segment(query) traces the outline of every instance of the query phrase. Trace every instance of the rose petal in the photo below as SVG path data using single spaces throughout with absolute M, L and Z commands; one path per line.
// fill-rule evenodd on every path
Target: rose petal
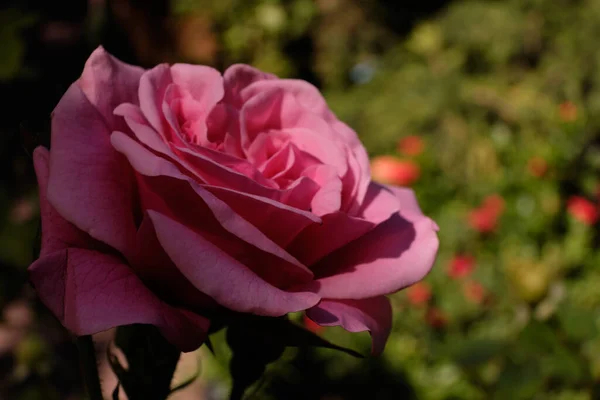
M 358 300 L 331 300 L 327 299 L 323 300 L 316 306 L 306 311 L 306 315 L 313 321 L 319 325 L 324 326 L 341 326 L 346 330 L 350 332 L 358 332 L 369 331 L 372 338 L 372 355 L 378 355 L 382 353 L 391 330 L 392 322 L 392 310 L 390 302 L 384 295 L 376 297 Z
M 201 109 L 208 115 L 209 111 L 224 97 L 224 83 L 223 78 L 220 73 L 216 69 L 206 66 L 186 64 L 175 64 L 169 69 L 174 83 L 186 89 L 196 101 Z
M 296 266 L 299 272 L 312 276 L 311 272 L 288 253 L 273 242 L 254 226 L 239 216 L 224 202 L 220 200 L 194 181 L 180 172 L 175 165 L 166 160 L 156 156 L 123 133 L 115 132 L 112 136 L 112 142 L 115 148 L 127 156 L 133 168 L 143 175 L 150 176 L 165 176 L 188 182 L 201 199 L 209 206 L 213 214 L 225 229 L 245 241 L 266 252 L 274 255 Z
M 182 148 L 174 149 L 178 151 L 177 156 L 165 143 L 154 129 L 148 125 L 138 107 L 128 104 L 117 107 L 116 113 L 124 116 L 129 127 L 140 141 L 151 149 L 170 158 L 180 164 L 197 177 L 199 181 L 208 183 L 210 185 L 229 188 L 238 192 L 265 198 L 302 210 L 308 210 L 312 199 L 314 183 L 308 179 L 301 179 L 284 189 L 265 186 L 266 182 L 264 177 L 260 179 L 262 175 L 257 171 L 249 166 L 245 161 L 208 149 L 199 149 L 195 152 Z M 239 168 L 243 173 L 234 170 Z
M 169 85 L 173 83 L 170 69 L 168 64 L 160 64 L 150 70 L 145 72 L 140 79 L 138 94 L 140 108 L 143 114 L 151 126 L 166 140 L 166 133 L 167 127 L 162 112 L 162 103 Z
M 421 216 L 396 214 L 370 232 L 321 260 L 313 269 L 320 278 L 306 285 L 300 285 L 299 290 L 311 289 L 322 297 L 334 299 L 359 299 L 383 295 L 395 292 L 420 280 L 428 273 L 434 263 L 439 243 L 436 232 L 438 227 L 429 218 Z
M 231 222 L 223 219 L 227 214 L 217 213 L 218 219 L 210 207 L 186 181 L 174 179 L 162 176 L 148 177 L 139 175 L 138 183 L 144 210 L 154 210 L 184 224 L 227 253 L 272 285 L 279 288 L 286 288 L 301 282 L 307 282 L 313 279 L 313 274 L 305 267 L 283 250 L 267 242 L 273 251 L 266 251 L 252 244 L 237 236 L 240 232 L 231 232 L 232 226 Z M 244 223 L 232 225 L 241 228 L 245 227 Z M 240 217 L 233 216 L 234 223 Z M 256 228 L 250 226 L 250 233 Z M 170 195 L 177 192 L 177 196 Z
M 344 190 L 342 194 L 343 201 L 343 209 L 347 211 L 350 215 L 355 215 L 360 207 L 363 203 L 371 181 L 371 177 L 369 159 L 366 150 L 360 145 L 348 151 L 351 153 L 347 155 L 348 163 L 348 170 L 346 174 L 343 178 L 344 186 Z
M 146 213 L 138 230 L 135 255 L 131 267 L 139 278 L 156 294 L 161 298 L 169 299 L 171 305 L 193 310 L 215 307 L 214 301 L 204 294 L 200 292 L 185 278 L 163 250 L 158 240 L 151 220 Z
M 312 265 L 319 260 L 367 233 L 399 210 L 400 206 L 398 199 L 389 189 L 376 183 L 372 183 L 361 207 L 357 212 L 357 217 L 351 216 L 344 212 L 335 212 L 322 217 L 323 221 L 322 225 L 313 225 L 306 228 L 288 247 L 288 251 L 296 256 L 306 265 Z M 313 271 L 319 271 L 317 267 L 313 266 Z
M 170 257 L 185 276 L 201 291 L 209 295 L 219 303 L 231 310 L 269 316 L 280 316 L 288 313 L 307 309 L 315 305 L 320 300 L 319 296 L 309 293 L 297 292 L 293 293 L 285 292 L 270 285 L 249 269 L 199 235 L 171 219 L 153 211 L 148 212 L 154 224 L 160 243 Z
M 57 250 L 61 250 L 70 247 L 74 247 L 89 248 L 95 245 L 93 239 L 60 216 L 47 200 L 46 195 L 48 183 L 49 169 L 49 153 L 47 149 L 43 147 L 37 147 L 33 154 L 34 165 L 39 187 L 39 198 L 41 211 L 42 227 L 41 242 L 41 256 L 49 254 Z
M 342 182 L 336 173 L 335 168 L 329 165 L 316 165 L 307 169 L 304 174 L 317 183 L 320 187 L 319 191 L 315 194 L 311 203 L 312 212 L 319 216 L 330 214 L 340 210 L 342 198 L 341 196 L 342 190 Z
M 244 101 L 247 101 L 258 94 L 276 89 L 288 93 L 292 94 L 302 108 L 325 118 L 331 114 L 325 100 L 318 89 L 307 81 L 291 79 L 276 79 L 274 80 L 258 80 L 242 90 L 241 94 Z
M 386 188 L 391 191 L 395 195 L 399 202 L 399 207 L 401 212 L 406 213 L 410 213 L 416 215 L 423 215 L 423 214 L 420 208 L 414 191 L 410 189 L 406 188 L 399 187 L 391 185 L 385 185 Z
M 399 211 L 412 211 L 412 208 L 408 209 L 401 208 L 405 201 L 407 195 L 404 191 L 398 192 L 391 188 L 371 181 L 368 187 L 364 200 L 358 212 L 359 216 L 375 224 L 379 224 L 385 221 L 393 214 Z M 396 195 L 400 193 L 401 199 Z M 412 192 L 409 188 L 408 191 Z
M 200 346 L 206 336 L 209 324 L 209 320 L 190 312 L 168 306 L 147 289 L 128 267 L 115 257 L 88 250 L 70 248 L 46 255 L 35 262 L 29 269 L 30 278 L 41 300 L 61 321 L 64 326 L 76 335 L 87 335 L 97 333 L 118 326 L 137 323 L 156 325 L 169 341 L 184 351 L 191 351 Z
M 118 119 L 113 116 L 113 111 L 119 104 L 126 103 L 132 103 L 137 104 L 139 80 L 144 72 L 142 68 L 124 63 L 110 55 L 100 45 L 91 55 L 86 62 L 82 75 L 77 83 L 89 101 L 99 112 L 103 117 L 109 126 L 116 128 L 122 128 L 119 124 Z
M 224 74 L 224 83 L 225 89 L 224 102 L 238 109 L 242 107 L 243 100 L 240 95 L 240 92 L 245 88 L 251 84 L 258 81 L 276 79 L 276 76 L 271 74 L 266 73 L 247 65 L 241 64 L 234 64 L 227 69 Z
M 265 198 L 243 193 L 226 188 L 204 185 L 205 190 L 206 189 L 230 206 L 236 213 L 249 222 L 263 233 L 281 247 L 284 248 L 301 232 L 308 226 L 315 223 L 320 223 L 322 220 L 313 213 L 293 208 L 281 203 Z M 285 221 L 285 223 L 272 223 L 275 221 Z
M 52 150 L 50 154 L 50 173 L 48 183 L 48 200 L 61 216 L 94 238 L 108 244 L 126 255 L 135 240 L 135 227 L 132 206 L 132 183 L 130 169 L 123 158 L 110 144 L 110 130 L 100 114 L 89 102 L 77 84 L 72 84 L 54 111 L 52 121 Z

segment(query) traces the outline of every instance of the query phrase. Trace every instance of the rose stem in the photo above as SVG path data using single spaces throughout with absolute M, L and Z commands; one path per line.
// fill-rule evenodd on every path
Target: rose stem
M 93 340 L 91 335 L 77 337 L 77 344 L 81 370 L 84 382 L 87 389 L 90 400 L 103 400 L 103 398 L 97 365 L 96 354 Z

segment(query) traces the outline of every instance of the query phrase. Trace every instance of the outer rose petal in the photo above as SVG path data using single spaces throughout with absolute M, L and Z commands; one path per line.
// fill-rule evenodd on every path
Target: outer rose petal
M 52 122 L 52 150 L 50 154 L 50 171 L 47 196 L 49 201 L 61 216 L 94 238 L 107 244 L 127 255 L 135 240 L 135 227 L 132 206 L 132 175 L 124 159 L 110 144 L 110 130 L 100 114 L 90 103 L 77 84 L 72 84 L 54 111 Z
M 42 219 L 41 256 L 43 256 L 68 247 L 74 247 L 89 248 L 94 246 L 94 240 L 61 217 L 56 211 L 48 202 L 46 196 L 48 182 L 49 168 L 49 151 L 43 147 L 39 147 L 35 149 L 33 156 L 34 165 L 39 187 L 39 197 Z
M 401 212 L 406 213 L 410 213 L 416 215 L 423 215 L 418 203 L 417 199 L 413 190 L 407 188 L 403 188 L 391 185 L 385 185 L 384 187 L 393 192 L 399 201 L 399 205 Z
M 77 335 L 85 335 L 97 333 L 120 325 L 139 323 L 156 325 L 167 339 L 184 351 L 191 351 L 200 346 L 206 336 L 209 324 L 208 320 L 193 313 L 171 307 L 162 302 L 148 289 L 142 283 L 133 272 L 116 257 L 88 250 L 70 248 L 49 254 L 37 260 L 29 269 L 30 277 L 42 301 L 61 321 L 66 328 Z
M 392 322 L 392 310 L 390 302 L 384 295 L 376 297 L 359 300 L 323 300 L 316 306 L 306 311 L 307 316 L 313 321 L 322 326 L 341 326 L 346 330 L 350 332 L 356 332 L 369 331 L 372 337 L 372 355 L 378 355 L 382 353 L 391 330 Z
M 287 292 L 270 285 L 249 269 L 198 234 L 165 216 L 153 211 L 148 211 L 153 222 L 159 241 L 171 259 L 192 284 L 227 308 L 236 311 L 268 316 L 279 316 L 309 308 L 319 302 L 320 297 L 308 292 Z
M 420 280 L 428 273 L 434 263 L 439 243 L 436 233 L 438 227 L 428 217 L 396 214 L 367 234 L 320 261 L 313 269 L 323 277 L 305 285 L 299 286 L 298 290 L 310 289 L 324 298 L 339 299 L 359 299 L 383 295 L 395 292 Z
M 91 55 L 86 62 L 82 75 L 77 83 L 89 101 L 99 112 L 103 117 L 109 126 L 114 128 L 118 127 L 118 119 L 113 115 L 113 111 L 119 104 L 126 103 L 138 103 L 137 99 L 138 87 L 140 78 L 144 72 L 144 69 L 124 63 L 110 55 L 100 45 Z
M 185 278 L 163 250 L 156 236 L 152 222 L 146 213 L 138 230 L 135 256 L 130 266 L 150 290 L 161 298 L 169 299 L 169 304 L 187 309 L 196 311 L 216 307 L 216 303 L 206 295 L 200 292 Z
M 299 234 L 289 247 L 289 251 L 296 256 L 306 265 L 312 265 L 321 259 L 364 235 L 398 211 L 399 207 L 398 200 L 391 191 L 380 185 L 373 183 L 369 186 L 368 193 L 358 213 L 358 217 L 353 217 L 343 212 L 336 212 L 323 216 L 323 223 L 319 225 L 313 224 Z M 319 266 L 312 266 L 313 271 L 319 274 Z

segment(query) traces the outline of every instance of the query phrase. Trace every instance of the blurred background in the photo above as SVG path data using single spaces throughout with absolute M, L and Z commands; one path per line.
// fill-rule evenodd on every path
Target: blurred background
M 357 131 L 370 153 L 374 179 L 414 188 L 423 210 L 440 224 L 441 251 L 432 273 L 421 283 L 393 296 L 395 326 L 382 358 L 359 360 L 330 350 L 288 351 L 253 392 L 256 399 L 507 399 L 600 400 L 600 265 L 598 219 L 600 195 L 600 1 L 594 0 L 404 0 L 72 0 L 66 1 L 20 0 L 0 7 L 0 309 L 0 399 L 84 399 L 73 341 L 35 299 L 24 272 L 37 251 L 39 216 L 31 153 L 38 144 L 48 143 L 49 114 L 71 82 L 77 79 L 89 54 L 99 43 L 123 61 L 149 67 L 161 62 L 180 61 L 212 65 L 221 70 L 238 61 L 287 77 L 304 78 L 319 87 L 338 116 Z M 199 371 L 201 378 L 172 399 L 225 399 L 228 388 L 228 352 L 222 337 L 215 338 L 215 356 L 203 350 L 187 356 L 175 379 L 185 380 Z M 368 334 L 346 334 L 342 329 L 307 326 L 332 341 L 368 353 Z M 105 386 L 116 385 L 103 366 Z

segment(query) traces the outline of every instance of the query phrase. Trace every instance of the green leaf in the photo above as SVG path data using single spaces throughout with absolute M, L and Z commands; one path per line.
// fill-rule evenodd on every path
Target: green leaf
M 268 318 L 258 317 L 251 319 L 256 322 L 251 323 L 252 329 L 262 332 L 267 332 L 271 340 L 276 342 L 285 347 L 320 347 L 337 350 L 358 358 L 364 358 L 364 356 L 355 350 L 345 348 L 334 344 L 300 326 L 295 324 L 284 318 Z
M 577 340 L 583 340 L 597 336 L 598 330 L 595 322 L 596 320 L 596 316 L 593 312 L 564 304 L 558 308 L 557 316 L 563 330 L 570 339 Z
M 458 345 L 456 349 L 453 352 L 453 359 L 458 363 L 466 367 L 472 367 L 482 365 L 503 352 L 507 344 L 501 341 L 493 340 L 477 339 L 475 340 L 470 340 Z

